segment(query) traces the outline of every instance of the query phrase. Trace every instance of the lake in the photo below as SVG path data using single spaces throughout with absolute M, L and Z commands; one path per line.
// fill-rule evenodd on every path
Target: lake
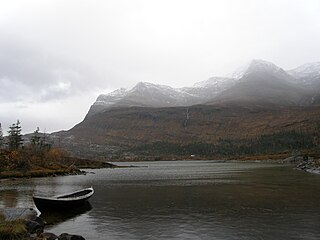
M 86 170 L 92 172 L 84 176 L 72 176 L 30 179 L 2 180 L 0 190 L 0 207 L 26 207 L 33 206 L 32 194 L 54 195 L 93 186 L 96 194 L 90 199 L 90 207 L 73 214 L 66 214 L 45 229 L 56 234 L 65 232 L 82 235 L 87 239 L 108 239 L 112 240 L 135 239 L 265 239 L 320 239 L 320 175 L 309 174 L 285 165 L 261 163 L 227 163 L 212 161 L 175 161 L 173 162 L 156 162 L 118 163 L 124 165 L 134 165 L 139 167 L 111 169 Z

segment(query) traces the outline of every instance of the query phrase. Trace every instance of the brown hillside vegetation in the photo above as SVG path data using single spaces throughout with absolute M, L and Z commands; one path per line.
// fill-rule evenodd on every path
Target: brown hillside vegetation
M 215 104 L 217 105 L 201 105 L 189 107 L 155 108 L 141 108 L 137 107 L 116 109 L 109 110 L 89 117 L 69 131 L 65 132 L 59 133 L 59 137 L 65 139 L 72 139 L 72 144 L 83 144 L 88 143 L 103 146 L 121 146 L 134 147 L 159 142 L 165 142 L 178 145 L 185 145 L 195 143 L 201 143 L 214 144 L 222 140 L 242 141 L 244 140 L 255 139 L 263 135 L 267 135 L 290 131 L 295 131 L 301 133 L 313 133 L 317 127 L 320 120 L 320 107 L 299 107 L 287 106 L 285 107 L 269 105 Z
M 196 106 L 185 108 L 181 107 L 177 108 L 162 108 L 158 109 L 148 108 L 132 108 L 111 110 L 87 119 L 83 122 L 72 129 L 67 134 L 73 135 L 80 139 L 88 139 L 95 143 L 113 143 L 134 145 L 141 143 L 163 140 L 178 143 L 188 143 L 200 141 L 209 142 L 216 142 L 219 138 L 226 139 L 235 139 L 254 138 L 263 134 L 269 134 L 286 130 L 313 131 L 317 123 L 320 122 L 320 107 L 283 107 L 247 106 L 249 107 L 221 105 L 223 106 Z M 189 113 L 189 120 L 187 120 L 187 110 Z

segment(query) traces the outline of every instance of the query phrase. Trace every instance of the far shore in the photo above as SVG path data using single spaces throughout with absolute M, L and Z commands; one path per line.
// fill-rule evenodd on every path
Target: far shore
M 117 168 L 135 167 L 134 162 L 168 161 L 211 161 L 224 163 L 231 162 L 240 162 L 238 163 L 249 162 L 273 163 L 280 164 L 291 164 L 298 169 L 312 173 L 320 173 L 320 161 L 318 158 L 308 157 L 302 155 L 294 157 L 287 153 L 281 153 L 281 154 L 249 156 L 241 156 L 225 158 L 213 158 L 193 156 L 128 156 L 111 159 L 107 162 L 103 161 L 84 159 L 72 157 L 64 158 L 63 160 L 65 164 L 63 165 L 59 163 L 45 167 L 40 167 L 36 165 L 33 166 L 28 169 L 8 169 L 4 171 L 0 171 L 0 179 L 30 178 L 63 176 L 74 175 L 84 175 L 89 173 L 81 169 Z M 127 166 L 116 165 L 115 162 L 126 162 L 131 164 Z

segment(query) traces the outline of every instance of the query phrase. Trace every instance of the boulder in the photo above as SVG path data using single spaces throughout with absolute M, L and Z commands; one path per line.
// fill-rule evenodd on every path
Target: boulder
M 40 235 L 44 230 L 44 226 L 42 226 L 37 222 L 32 220 L 28 220 L 25 225 L 26 225 L 26 228 L 27 232 L 31 234 L 35 234 Z
M 58 236 L 54 234 L 49 232 L 44 232 L 46 233 L 42 233 L 40 236 L 40 239 L 53 240 L 59 240 Z
M 81 237 L 83 236 L 77 235 L 73 235 L 66 233 L 61 233 L 63 234 L 59 235 L 58 239 L 61 240 L 85 240 L 85 238 Z
M 47 224 L 45 220 L 40 217 L 36 217 L 36 218 L 32 220 L 38 223 L 38 224 L 44 228 L 45 225 Z

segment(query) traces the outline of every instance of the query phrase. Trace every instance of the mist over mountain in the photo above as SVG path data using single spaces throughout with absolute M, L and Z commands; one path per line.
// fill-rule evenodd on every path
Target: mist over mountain
M 320 73 L 320 62 L 317 62 L 313 63 L 307 63 L 300 66 L 294 69 L 288 71 L 289 74 L 293 76 L 296 80 L 300 80 L 300 84 L 304 84 L 307 85 L 311 83 L 312 83 L 318 79 L 319 81 Z
M 292 70 L 287 71 L 270 62 L 255 59 L 233 73 L 231 77 L 213 77 L 201 82 L 195 83 L 193 87 L 176 88 L 144 82 L 139 82 L 136 86 L 129 90 L 123 89 L 119 89 L 107 94 L 101 94 L 97 99 L 88 112 L 87 117 L 111 108 L 128 107 L 167 107 L 190 106 L 200 104 L 213 104 L 219 102 L 238 102 L 265 103 L 281 105 L 291 105 L 295 106 L 319 104 L 320 72 L 320 62 L 305 64 Z

